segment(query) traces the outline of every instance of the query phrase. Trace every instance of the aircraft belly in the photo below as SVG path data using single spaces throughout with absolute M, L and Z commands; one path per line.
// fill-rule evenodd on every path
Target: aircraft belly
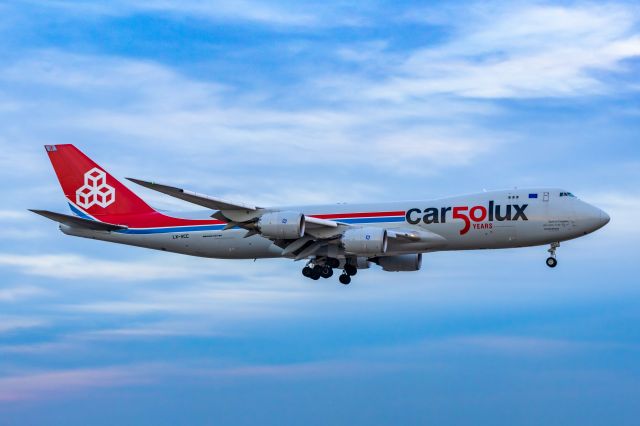
M 273 244 L 270 240 L 257 236 L 243 238 L 245 231 L 234 230 L 216 233 L 206 232 L 135 234 L 116 232 L 95 231 L 62 225 L 60 228 L 65 234 L 134 246 L 202 257 L 232 259 L 274 258 L 281 257 L 281 249 Z

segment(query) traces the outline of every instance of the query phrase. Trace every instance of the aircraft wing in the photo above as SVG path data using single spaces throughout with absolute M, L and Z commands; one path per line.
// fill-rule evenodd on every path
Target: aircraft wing
M 232 202 L 197 193 L 180 188 L 170 186 L 132 178 L 126 178 L 130 181 L 142 186 L 171 196 L 201 206 L 214 210 L 233 210 L 256 211 L 260 209 L 259 207 L 242 203 Z
M 30 209 L 32 212 L 64 225 L 78 227 L 92 230 L 107 231 L 112 231 L 128 229 L 128 227 L 119 225 L 114 225 L 106 223 L 64 214 L 43 210 L 38 210 Z
M 211 217 L 227 222 L 228 229 L 239 226 L 248 229 L 252 235 L 258 233 L 253 231 L 250 225 L 262 216 L 262 215 L 271 212 L 258 206 L 248 204 L 228 201 L 206 195 L 167 185 L 155 183 L 133 178 L 126 178 L 129 180 L 142 186 L 165 194 L 212 210 L 217 210 Z M 305 218 L 308 230 L 314 234 L 326 234 L 324 231 L 334 230 L 341 226 L 349 226 L 335 221 L 317 218 L 309 216 Z

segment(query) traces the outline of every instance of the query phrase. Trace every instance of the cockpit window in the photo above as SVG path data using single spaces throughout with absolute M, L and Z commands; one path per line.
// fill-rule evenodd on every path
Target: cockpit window
M 567 192 L 561 192 L 560 195 L 560 197 L 571 197 L 575 198 L 575 195 L 571 194 L 573 193 Z

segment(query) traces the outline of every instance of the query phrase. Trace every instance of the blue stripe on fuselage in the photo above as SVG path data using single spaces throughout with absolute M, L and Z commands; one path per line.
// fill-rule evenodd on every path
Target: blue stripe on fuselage
M 390 217 L 368 218 L 341 219 L 337 219 L 334 221 L 350 224 L 378 223 L 389 223 L 404 222 L 406 217 L 402 216 L 403 217 Z
M 118 233 L 129 234 L 148 234 L 171 233 L 193 232 L 200 231 L 205 231 L 222 230 L 226 225 L 200 225 L 198 226 L 186 226 L 182 227 L 162 228 L 136 229 L 129 229 L 117 231 L 114 231 Z

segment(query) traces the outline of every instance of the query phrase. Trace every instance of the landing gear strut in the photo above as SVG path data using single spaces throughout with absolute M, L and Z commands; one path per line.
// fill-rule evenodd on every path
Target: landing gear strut
M 550 253 L 550 257 L 546 259 L 546 263 L 548 267 L 553 268 L 557 267 L 556 250 L 560 245 L 561 244 L 558 242 L 553 242 L 555 243 L 551 243 L 550 249 L 547 251 Z

